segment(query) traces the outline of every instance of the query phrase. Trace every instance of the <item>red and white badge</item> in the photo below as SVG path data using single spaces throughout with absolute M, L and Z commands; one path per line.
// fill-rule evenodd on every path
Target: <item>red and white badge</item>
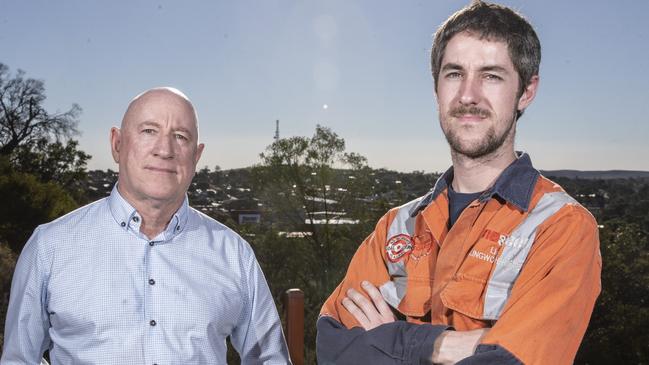
M 409 235 L 403 234 L 398 234 L 388 239 L 386 245 L 386 250 L 388 258 L 392 263 L 399 261 L 403 256 L 412 251 L 413 247 L 413 243 L 412 239 Z

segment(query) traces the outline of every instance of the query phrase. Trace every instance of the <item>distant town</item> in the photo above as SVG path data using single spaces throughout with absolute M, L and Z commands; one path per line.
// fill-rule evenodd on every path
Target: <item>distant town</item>
M 253 187 L 251 168 L 224 170 L 211 170 L 206 167 L 198 172 L 187 193 L 191 206 L 224 223 L 245 224 L 259 224 L 270 218 L 265 215 L 265 203 Z M 593 188 L 588 191 L 582 191 L 586 185 L 584 181 L 636 179 L 642 181 L 649 181 L 649 172 L 639 171 L 594 171 L 556 170 L 554 171 L 542 171 L 543 175 L 553 179 L 562 179 L 561 184 L 583 205 L 597 217 L 605 207 L 611 194 L 603 188 Z M 365 198 L 369 201 L 383 199 L 389 207 L 397 206 L 424 194 L 431 189 L 439 174 L 418 172 L 405 173 L 381 169 L 376 169 L 371 171 L 372 179 L 371 193 Z M 90 201 L 109 195 L 117 179 L 117 172 L 110 170 L 105 171 L 99 170 L 89 171 L 86 193 Z M 336 212 L 336 200 L 332 199 L 327 201 L 331 211 L 327 213 L 326 224 L 354 224 L 359 221 L 353 217 L 345 216 L 345 212 Z M 305 224 L 323 224 L 325 220 L 304 216 Z M 328 186 L 326 188 L 335 192 L 344 192 L 344 187 Z M 571 185 L 562 180 L 576 180 L 578 189 L 570 189 Z M 345 174 L 346 170 L 336 170 L 340 174 Z M 356 176 L 350 175 L 346 177 L 352 179 Z

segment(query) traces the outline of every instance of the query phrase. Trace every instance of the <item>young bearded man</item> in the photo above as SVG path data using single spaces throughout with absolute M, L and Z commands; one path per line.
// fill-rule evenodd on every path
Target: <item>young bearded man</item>
M 503 6 L 477 1 L 453 15 L 436 31 L 431 58 L 441 128 L 450 146 L 453 166 L 441 176 L 428 194 L 388 212 L 356 252 L 343 280 L 324 304 L 318 322 L 317 354 L 320 364 L 417 364 L 421 363 L 502 364 L 571 364 L 585 331 L 600 288 L 601 263 L 597 226 L 592 215 L 554 183 L 533 169 L 529 155 L 513 150 L 517 121 L 535 97 L 539 81 L 540 43 L 531 25 L 517 13 Z

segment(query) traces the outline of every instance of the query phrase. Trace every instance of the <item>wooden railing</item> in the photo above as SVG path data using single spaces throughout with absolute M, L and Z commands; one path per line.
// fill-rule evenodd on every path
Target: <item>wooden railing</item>
M 282 298 L 285 322 L 285 333 L 290 355 L 293 365 L 304 365 L 304 293 L 299 289 L 288 289 L 284 294 Z

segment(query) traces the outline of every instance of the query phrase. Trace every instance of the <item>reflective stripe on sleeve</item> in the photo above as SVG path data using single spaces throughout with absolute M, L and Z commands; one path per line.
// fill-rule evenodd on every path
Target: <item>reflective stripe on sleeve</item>
M 389 259 L 386 263 L 389 275 L 390 275 L 390 280 L 380 286 L 379 289 L 384 298 L 392 307 L 397 308 L 406 293 L 407 283 L 407 272 L 405 266 L 404 260 L 400 260 L 396 262 L 390 262 Z M 386 238 L 386 242 L 392 237 L 403 234 L 413 237 L 415 232 L 415 225 L 416 217 L 411 217 L 411 212 L 417 207 L 424 196 L 407 203 L 399 207 L 396 216 L 392 221 L 388 230 Z

